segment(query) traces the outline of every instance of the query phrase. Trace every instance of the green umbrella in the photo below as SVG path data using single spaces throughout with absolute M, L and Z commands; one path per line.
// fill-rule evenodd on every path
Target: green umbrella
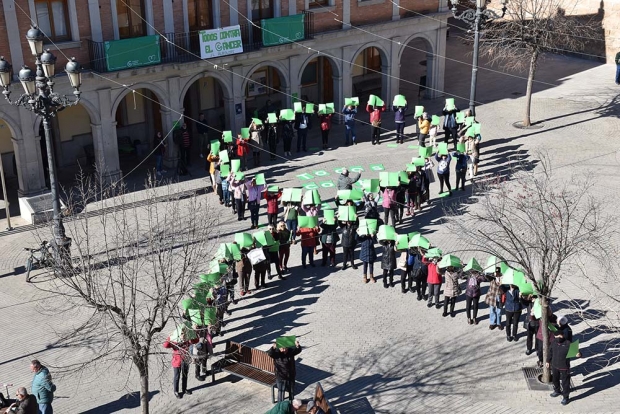
M 472 258 L 467 264 L 464 268 L 463 271 L 465 272 L 469 271 L 473 271 L 482 272 L 483 270 L 482 268 L 475 258 Z
M 236 233 L 234 239 L 237 244 L 242 248 L 248 248 L 252 246 L 253 245 L 253 241 L 252 236 L 248 233 Z
M 266 230 L 262 231 L 261 231 L 253 233 L 252 236 L 255 241 L 257 247 L 270 246 L 272 246 L 275 242 L 272 235 L 270 231 Z
M 421 247 L 425 249 L 427 249 L 430 247 L 430 243 L 428 239 L 420 234 L 418 233 L 412 237 L 409 243 L 409 247 Z
M 442 256 L 442 250 L 438 248 L 432 248 L 427 251 L 425 255 L 426 258 L 438 258 Z
M 448 254 L 444 256 L 443 257 L 438 266 L 439 268 L 456 267 L 461 267 L 461 260 L 457 257 L 453 255 Z

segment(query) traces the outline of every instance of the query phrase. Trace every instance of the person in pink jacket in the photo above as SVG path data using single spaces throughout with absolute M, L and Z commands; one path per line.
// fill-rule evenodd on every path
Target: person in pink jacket
M 396 200 L 396 189 L 392 188 L 385 188 L 383 191 L 383 199 L 382 204 L 384 211 L 384 220 L 385 225 L 389 225 L 389 218 L 391 215 L 392 225 L 396 227 L 396 217 L 398 209 L 398 204 Z
M 380 137 L 381 117 L 381 113 L 386 110 L 385 104 L 381 107 L 367 104 L 366 110 L 370 115 L 371 131 L 372 145 L 379 144 L 381 143 L 379 141 Z

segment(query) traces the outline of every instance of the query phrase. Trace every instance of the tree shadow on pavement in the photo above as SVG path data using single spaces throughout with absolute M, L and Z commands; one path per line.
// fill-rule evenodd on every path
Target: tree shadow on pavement
M 80 414 L 103 414 L 114 413 L 122 410 L 140 408 L 140 392 L 134 392 L 132 393 L 128 393 L 122 396 L 116 401 L 112 401 L 94 408 L 83 412 Z M 149 392 L 149 402 L 155 395 L 159 394 L 160 390 L 157 390 Z

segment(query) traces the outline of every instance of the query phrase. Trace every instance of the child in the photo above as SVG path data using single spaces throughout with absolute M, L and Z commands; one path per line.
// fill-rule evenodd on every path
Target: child
M 389 277 L 389 287 L 394 287 L 395 285 L 393 279 L 394 275 L 394 271 L 396 267 L 396 253 L 395 242 L 392 240 L 381 240 L 380 243 L 383 247 L 383 251 L 381 263 L 381 267 L 383 271 L 383 284 L 384 288 L 388 288 L 388 275 Z
M 437 147 L 436 140 L 437 134 L 438 136 L 439 126 L 437 125 L 431 125 L 431 128 L 429 129 L 430 145 L 436 148 Z

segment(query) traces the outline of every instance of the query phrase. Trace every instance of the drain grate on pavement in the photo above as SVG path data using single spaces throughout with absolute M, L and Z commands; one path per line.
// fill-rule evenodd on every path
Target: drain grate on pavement
M 553 391 L 553 387 L 552 383 L 546 384 L 538 381 L 538 376 L 542 375 L 544 369 L 540 368 L 522 368 L 523 373 L 529 390 L 538 391 Z M 574 385 L 571 379 L 571 389 L 574 389 Z

